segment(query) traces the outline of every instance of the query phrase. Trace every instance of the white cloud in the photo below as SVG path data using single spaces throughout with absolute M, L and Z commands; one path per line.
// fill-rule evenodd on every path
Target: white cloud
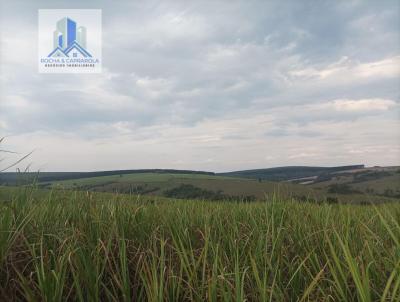
M 354 69 L 354 75 L 361 77 L 380 77 L 384 78 L 395 77 L 400 77 L 400 55 L 395 57 L 387 58 L 379 61 L 361 64 L 357 65 Z
M 351 60 L 347 57 L 343 57 L 338 61 L 323 67 L 322 68 L 310 67 L 289 71 L 289 75 L 295 78 L 326 80 L 330 78 L 335 78 L 343 80 L 354 80 L 366 78 L 395 78 L 400 76 L 400 56 L 396 56 L 394 57 L 386 58 L 382 60 L 371 62 L 358 63 Z
M 398 164 L 400 140 L 399 111 L 398 107 L 400 67 L 397 21 L 400 15 L 392 4 L 384 3 L 377 5 L 361 1 L 356 5 L 332 2 L 312 11 L 308 10 L 300 3 L 287 4 L 277 1 L 247 3 L 243 1 L 141 3 L 121 1 L 117 3 L 96 3 L 96 8 L 103 8 L 103 73 L 98 75 L 43 75 L 37 73 L 36 52 L 31 50 L 25 57 L 26 49 L 36 48 L 36 9 L 49 5 L 49 1 L 23 3 L 7 1 L 7 9 L 0 9 L 0 125 L 4 134 L 11 135 L 9 143 L 22 152 L 37 148 L 33 161 L 49 170 L 66 170 L 167 167 L 224 170 L 291 164 L 337 164 L 354 163 L 354 154 L 360 154 L 356 159 L 369 164 Z M 67 157 L 69 162 L 59 161 Z
M 340 111 L 348 111 L 352 112 L 357 111 L 385 111 L 397 105 L 394 101 L 390 100 L 382 99 L 370 99 L 352 100 L 348 100 L 335 100 L 328 105 L 332 105 L 335 110 Z
M 314 121 L 305 125 L 292 123 L 287 130 L 289 135 L 281 136 L 269 136 L 264 133 L 273 127 L 279 127 L 280 123 L 291 123 L 291 118 L 286 119 L 285 112 L 274 111 L 255 115 L 241 114 L 237 116 L 219 120 L 208 120 L 191 127 L 182 127 L 163 125 L 141 128 L 133 130 L 126 124 L 113 125 L 113 139 L 99 137 L 89 140 L 81 139 L 77 133 L 46 133 L 40 132 L 8 138 L 9 149 L 27 152 L 34 146 L 37 150 L 30 160 L 34 163 L 32 169 L 85 170 L 109 169 L 148 168 L 184 168 L 220 171 L 248 168 L 257 168 L 275 165 L 299 165 L 303 164 L 324 165 L 338 165 L 362 162 L 368 165 L 397 164 L 400 159 L 399 139 L 392 139 L 399 136 L 400 123 L 396 120 L 383 120 L 378 117 L 371 117 L 350 121 Z M 300 134 L 306 131 L 316 131 L 318 136 L 304 136 Z M 307 112 L 300 107 L 295 109 L 307 117 Z M 68 159 L 68 165 L 59 159 Z M 93 130 L 101 131 L 100 126 Z

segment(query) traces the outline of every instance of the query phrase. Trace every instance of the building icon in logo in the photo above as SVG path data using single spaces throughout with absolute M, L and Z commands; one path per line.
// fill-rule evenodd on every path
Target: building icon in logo
M 101 73 L 102 67 L 102 11 L 99 9 L 39 9 L 38 14 L 38 69 L 39 73 Z
M 93 57 L 86 49 L 86 28 L 82 26 L 77 28 L 77 23 L 68 17 L 64 17 L 56 23 L 56 29 L 53 34 L 53 42 L 54 50 L 47 56 L 58 58 L 63 57 L 84 58 Z

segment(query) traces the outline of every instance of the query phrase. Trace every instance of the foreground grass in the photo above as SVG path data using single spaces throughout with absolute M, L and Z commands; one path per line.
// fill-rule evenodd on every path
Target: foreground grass
M 19 189 L 0 201 L 0 295 L 4 300 L 57 301 L 245 301 L 400 301 L 400 204 L 395 203 L 376 206 L 328 205 L 276 201 L 265 203 L 243 203 L 184 201 L 148 201 L 126 196 L 72 192 L 37 193 L 29 189 Z

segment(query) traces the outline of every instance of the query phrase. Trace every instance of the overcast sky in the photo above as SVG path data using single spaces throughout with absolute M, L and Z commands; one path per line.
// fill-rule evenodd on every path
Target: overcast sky
M 89 1 L 32 1 L 0 0 L 0 136 L 8 136 L 2 147 L 22 153 L 36 150 L 24 165 L 32 163 L 31 170 L 54 171 L 74 171 L 149 168 L 167 168 L 224 171 L 290 165 L 320 165 L 327 166 L 363 163 L 367 165 L 400 165 L 400 12 L 399 1 Z M 39 74 L 37 63 L 37 38 L 38 10 L 53 8 L 102 8 L 103 73 L 99 74 Z M 17 158 L 11 154 L 0 165 Z

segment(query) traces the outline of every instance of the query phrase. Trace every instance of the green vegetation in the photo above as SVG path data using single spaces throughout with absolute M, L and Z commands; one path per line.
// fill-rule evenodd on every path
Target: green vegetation
M 49 183 L 40 183 L 40 186 L 47 188 L 56 188 L 86 190 L 98 192 L 112 192 L 142 194 L 156 196 L 162 196 L 187 199 L 209 199 L 213 200 L 230 199 L 234 198 L 239 199 L 264 199 L 266 195 L 271 196 L 279 193 L 279 196 L 289 198 L 293 194 L 309 196 L 314 195 L 312 191 L 304 186 L 287 183 L 277 183 L 266 181 L 259 182 L 258 180 L 234 178 L 232 177 L 197 174 L 190 174 L 145 173 L 141 174 L 129 174 L 121 176 L 117 175 L 77 179 L 73 180 L 57 181 Z
M 164 195 L 171 198 L 188 199 L 199 199 L 216 201 L 217 200 L 226 200 L 224 201 L 231 200 L 250 201 L 254 201 L 256 200 L 255 196 L 232 196 L 226 195 L 219 191 L 216 192 L 199 188 L 189 184 L 181 184 L 180 186 L 166 191 Z
M 328 191 L 329 193 L 342 194 L 346 194 L 361 193 L 353 189 L 347 184 L 332 184 L 331 186 L 330 184 Z
M 259 169 L 220 173 L 201 171 L 185 170 L 163 169 L 147 169 L 125 170 L 98 171 L 92 172 L 41 172 L 40 174 L 33 172 L 24 173 L 23 178 L 19 173 L 9 172 L 2 173 L 0 176 L 0 184 L 7 184 L 12 185 L 18 183 L 28 183 L 35 179 L 36 179 L 40 182 L 50 182 L 63 180 L 67 180 L 102 177 L 109 176 L 119 176 L 129 174 L 136 174 L 140 176 L 140 174 L 191 174 L 200 175 L 223 176 L 265 180 L 277 181 L 288 180 L 296 178 L 332 173 L 338 171 L 345 171 L 353 169 L 362 169 L 365 165 L 353 165 L 351 166 L 329 167 L 308 167 L 306 166 L 280 167 L 264 169 Z
M 84 172 L 31 172 L 17 173 L 19 172 L 5 172 L 0 174 L 0 184 L 4 185 L 27 184 L 33 181 L 42 182 L 50 182 L 64 180 L 69 180 L 100 177 L 115 176 L 119 177 L 128 174 L 135 174 L 139 176 L 142 174 L 185 174 L 208 175 L 214 175 L 216 173 L 210 172 L 187 170 L 161 169 L 137 169 L 135 170 L 116 170 L 106 171 Z M 30 155 L 28 155 L 19 160 L 17 163 Z
M 348 171 L 335 173 L 316 178 L 312 184 L 306 186 L 308 187 L 321 192 L 325 191 L 328 194 L 335 194 L 339 200 L 344 200 L 348 199 L 342 197 L 346 196 L 352 198 L 358 196 L 360 201 L 362 201 L 361 196 L 364 196 L 365 201 L 381 200 L 385 199 L 387 201 L 390 199 L 395 200 L 400 198 L 400 178 L 398 167 L 375 167 L 373 168 L 358 169 L 353 171 Z
M 154 196 L 162 196 L 187 199 L 204 199 L 219 200 L 223 199 L 252 200 L 264 200 L 266 196 L 270 197 L 277 195 L 281 198 L 288 199 L 300 196 L 300 200 L 314 200 L 318 202 L 335 199 L 339 202 L 345 202 L 360 203 L 397 201 L 400 185 L 396 180 L 400 180 L 400 175 L 396 174 L 376 180 L 370 180 L 366 182 L 352 183 L 352 174 L 347 172 L 346 177 L 342 176 L 336 181 L 332 180 L 311 185 L 303 185 L 290 182 L 273 182 L 265 180 L 191 173 L 187 174 L 173 173 L 132 173 L 134 174 L 114 175 L 38 183 L 42 188 L 58 188 L 102 192 L 108 192 Z M 363 185 L 367 183 L 367 188 Z
M 375 203 L 397 201 L 400 197 L 400 167 L 370 167 L 366 168 L 362 165 L 338 167 L 284 167 L 233 172 L 216 174 L 211 172 L 199 172 L 195 171 L 155 169 L 151 170 L 125 170 L 90 172 L 55 172 L 33 173 L 0 173 L 0 184 L 7 185 L 19 184 L 26 185 L 35 181 L 41 188 L 59 188 L 86 191 L 144 195 L 149 196 L 160 196 L 186 199 L 231 200 L 263 200 L 267 196 L 278 196 L 284 199 L 296 198 L 300 200 L 313 200 L 318 203 L 328 201 L 334 203 L 356 203 L 361 204 L 373 202 Z M 272 179 L 281 181 L 271 181 L 266 179 Z
M 165 194 L 168 197 L 184 199 L 196 199 L 198 198 L 212 200 L 223 200 L 225 196 L 220 192 L 221 191 L 215 192 L 211 191 L 202 189 L 189 184 L 181 184 L 179 187 L 171 189 L 166 191 Z
M 274 200 L 267 202 L 237 203 L 163 199 L 106 193 L 38 190 L 27 187 L 19 189 L 0 189 L 0 293 L 3 300 L 52 301 L 297 301 L 400 301 L 400 203 L 363 206 Z
M 94 185 L 106 183 L 114 183 L 118 182 L 123 183 L 148 183 L 169 182 L 182 179 L 187 179 L 191 180 L 194 179 L 198 180 L 229 179 L 237 179 L 235 178 L 223 177 L 211 175 L 201 174 L 193 174 L 171 173 L 133 173 L 133 174 L 101 176 L 60 181 L 54 181 L 47 184 L 60 185 L 64 187 L 73 187 L 74 184 L 81 185 Z
M 231 176 L 244 178 L 257 179 L 261 179 L 273 181 L 282 181 L 308 177 L 315 176 L 323 177 L 332 173 L 339 171 L 345 171 L 357 169 L 363 169 L 365 165 L 352 165 L 350 166 L 324 167 L 297 166 L 278 167 L 272 168 L 247 170 L 230 172 L 224 173 L 220 173 L 219 175 Z

